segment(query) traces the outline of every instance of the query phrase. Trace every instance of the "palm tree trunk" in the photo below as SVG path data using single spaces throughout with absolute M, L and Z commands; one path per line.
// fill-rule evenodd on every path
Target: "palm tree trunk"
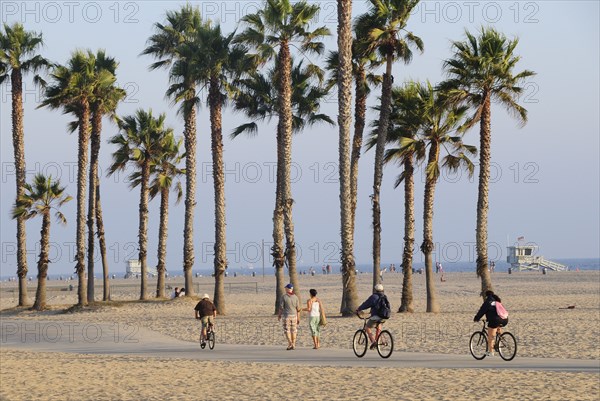
M 46 282 L 49 259 L 49 247 L 50 225 L 51 222 L 49 209 L 42 214 L 43 218 L 41 232 L 41 242 L 40 240 L 41 249 L 38 262 L 38 282 L 35 301 L 33 307 L 34 310 L 42 311 L 46 306 Z
M 12 126 L 14 154 L 16 178 L 16 199 L 19 199 L 25 192 L 24 188 L 26 180 L 25 149 L 24 144 L 23 111 L 22 88 L 22 74 L 20 69 L 13 69 L 11 73 L 12 109 Z M 25 217 L 20 215 L 17 219 L 17 274 L 19 278 L 19 306 L 28 306 L 27 281 L 27 274 L 28 270 L 27 265 L 26 232 Z
M 353 140 L 351 160 L 351 205 L 352 217 L 351 219 L 353 235 L 355 230 L 355 218 L 357 203 L 359 160 L 361 155 L 366 116 L 366 109 L 367 95 L 365 86 L 366 84 L 366 72 L 362 65 L 356 75 L 356 82 L 355 89 L 356 93 L 354 135 Z
M 88 233 L 88 276 L 87 299 L 88 303 L 94 302 L 94 284 L 95 280 L 94 273 L 94 251 L 95 243 L 94 226 L 97 190 L 98 168 L 99 160 L 100 138 L 102 119 L 102 115 L 96 110 L 92 110 L 91 137 L 91 153 L 90 157 L 89 186 L 88 215 L 87 219 Z
M 146 158 L 142 165 L 140 200 L 139 209 L 139 258 L 141 265 L 141 287 L 140 300 L 147 300 L 147 237 L 148 221 L 148 184 L 150 173 L 149 156 L 146 154 Z
M 351 316 L 358 306 L 355 280 L 354 239 L 354 209 L 356 205 L 356 193 L 352 194 L 353 184 L 351 173 L 351 159 L 350 136 L 352 117 L 352 95 L 351 91 L 352 79 L 352 62 L 351 1 L 345 0 L 338 0 L 338 41 L 340 68 L 339 72 L 338 93 L 339 157 L 340 197 L 342 282 L 343 289 L 341 311 L 343 316 Z M 362 142 L 362 133 L 359 138 Z M 354 143 L 356 147 L 356 134 Z
M 78 174 L 77 197 L 77 221 L 76 244 L 76 265 L 75 269 L 78 275 L 78 305 L 82 306 L 86 305 L 85 257 L 85 228 L 86 223 L 85 214 L 85 199 L 87 186 L 86 175 L 87 177 L 88 155 L 89 129 L 90 113 L 89 103 L 86 100 L 81 102 L 81 113 L 79 117 L 78 152 Z
M 103 268 L 103 301 L 107 301 L 110 300 L 110 288 L 109 271 L 107 255 L 106 251 L 105 232 L 104 228 L 102 211 L 101 207 L 100 192 L 100 187 L 99 180 L 97 177 L 96 194 L 96 225 L 102 264 Z
M 432 253 L 435 248 L 433 238 L 433 225 L 434 203 L 434 197 L 436 181 L 436 177 L 431 177 L 427 173 L 424 194 L 424 212 L 423 210 L 424 226 L 423 230 L 424 238 L 421 246 L 421 250 L 424 254 L 425 260 L 427 299 L 427 307 L 426 312 L 438 313 L 440 310 L 435 289 L 432 267 Z M 439 155 L 439 146 L 436 142 L 432 142 L 429 153 L 428 167 L 433 163 L 437 163 Z
M 222 114 L 222 95 L 219 89 L 219 78 L 212 76 L 209 91 L 209 100 L 211 127 L 211 142 L 213 165 L 213 171 L 215 211 L 215 244 L 214 267 L 215 278 L 214 301 L 218 314 L 222 315 L 226 315 L 226 309 L 224 293 L 224 274 L 228 264 L 226 256 L 226 229 L 225 196 L 225 182 L 223 164 Z
M 489 202 L 488 201 L 490 172 L 491 150 L 491 112 L 490 95 L 485 93 L 480 124 L 480 165 L 477 210 L 476 244 L 477 256 L 477 276 L 481 278 L 481 296 L 483 297 L 486 291 L 492 289 L 491 277 L 488 268 L 487 235 L 487 226 Z
M 193 233 L 194 215 L 194 211 L 196 204 L 195 196 L 196 186 L 196 110 L 194 105 L 191 105 L 185 113 L 185 127 L 184 138 L 186 153 L 186 184 L 185 207 L 184 238 L 183 261 L 183 266 L 185 281 L 186 296 L 190 296 L 194 295 L 194 290 L 192 280 L 192 271 L 195 259 L 194 252 Z
M 405 223 L 403 261 L 402 260 L 403 280 L 401 303 L 398 312 L 413 312 L 412 264 L 414 245 L 414 226 L 415 222 L 414 215 L 414 167 L 412 163 L 412 157 L 406 157 L 403 162 L 404 166 L 404 190 L 405 196 L 404 203 L 405 211 L 404 215 Z
M 380 193 L 383 174 L 383 159 L 387 135 L 391 103 L 392 79 L 392 68 L 393 58 L 391 54 L 387 54 L 386 73 L 383 80 L 381 106 L 377 136 L 375 159 L 373 192 L 372 199 L 373 221 L 373 286 L 380 282 L 381 235 L 381 222 Z
M 158 260 L 157 269 L 158 276 L 157 283 L 156 298 L 165 298 L 165 282 L 166 260 L 166 247 L 168 235 L 169 192 L 169 187 L 161 187 L 160 223 L 159 226 L 159 239 L 157 256 Z
M 278 125 L 277 132 L 277 163 L 275 207 L 273 214 L 273 245 L 271 249 L 271 253 L 273 258 L 273 265 L 275 270 L 276 284 L 276 292 L 274 314 L 278 314 L 279 304 L 284 293 L 284 267 L 285 263 L 284 244 L 284 233 L 283 210 L 282 200 L 283 198 L 282 190 L 283 172 L 283 155 L 280 124 Z
M 291 71 L 291 56 L 288 43 L 284 41 L 280 46 L 279 59 L 279 67 L 281 70 L 279 86 L 279 125 L 281 126 L 282 152 L 283 166 L 282 193 L 283 197 L 282 201 L 286 242 L 285 254 L 291 283 L 294 287 L 295 294 L 299 294 L 299 284 L 297 276 L 296 263 L 296 250 L 294 234 L 294 228 L 292 215 L 293 201 L 291 190 L 292 135 Z

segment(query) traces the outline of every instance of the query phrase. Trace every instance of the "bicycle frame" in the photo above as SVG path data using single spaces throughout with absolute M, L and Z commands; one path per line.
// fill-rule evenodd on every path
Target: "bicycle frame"
M 376 343 L 381 333 L 382 327 L 382 321 L 378 322 L 375 328 L 376 330 L 375 337 L 375 341 Z M 368 333 L 367 330 L 367 322 L 369 321 L 369 317 L 364 317 L 360 315 L 357 316 L 363 320 L 363 328 L 362 330 L 366 332 L 364 333 Z

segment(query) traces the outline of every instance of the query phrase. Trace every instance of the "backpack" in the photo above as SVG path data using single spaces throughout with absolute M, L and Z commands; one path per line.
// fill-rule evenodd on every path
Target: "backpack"
M 498 315 L 501 319 L 507 319 L 508 317 L 508 312 L 500 302 L 496 301 L 495 303 L 496 311 Z
M 389 319 L 391 315 L 391 307 L 386 295 L 381 294 L 383 295 L 380 295 L 378 300 L 375 306 L 375 310 L 377 311 L 376 315 L 383 319 Z

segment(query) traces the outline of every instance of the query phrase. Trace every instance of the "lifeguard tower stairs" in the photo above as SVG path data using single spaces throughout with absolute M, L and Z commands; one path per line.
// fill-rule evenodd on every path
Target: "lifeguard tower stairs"
M 519 269 L 519 271 L 528 270 L 539 270 L 544 268 L 556 271 L 563 271 L 568 270 L 568 267 L 562 264 L 545 259 L 543 256 L 534 256 L 535 250 L 539 247 L 531 245 L 519 245 L 517 246 L 511 246 L 507 247 L 508 252 L 507 261 L 511 266 L 512 269 Z

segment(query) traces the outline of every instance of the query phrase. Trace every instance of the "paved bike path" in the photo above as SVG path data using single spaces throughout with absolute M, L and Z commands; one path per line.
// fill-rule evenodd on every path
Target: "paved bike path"
M 303 347 L 288 352 L 284 346 L 264 346 L 221 344 L 217 342 L 214 350 L 202 349 L 195 343 L 175 339 L 148 329 L 120 324 L 101 323 L 91 324 L 62 321 L 46 321 L 14 320 L 2 318 L 0 322 L 0 346 L 4 349 L 20 349 L 29 351 L 116 355 L 134 355 L 148 357 L 173 358 L 208 361 L 258 362 L 263 363 L 296 364 L 314 366 L 353 367 L 387 367 L 410 368 L 489 369 L 579 372 L 600 374 L 600 361 L 568 359 L 517 357 L 508 363 L 497 356 L 478 361 L 473 358 L 465 348 L 465 355 L 401 352 L 395 351 L 389 359 L 381 359 L 376 351 L 370 351 L 362 358 L 357 358 L 351 349 L 322 348 L 318 350 Z

